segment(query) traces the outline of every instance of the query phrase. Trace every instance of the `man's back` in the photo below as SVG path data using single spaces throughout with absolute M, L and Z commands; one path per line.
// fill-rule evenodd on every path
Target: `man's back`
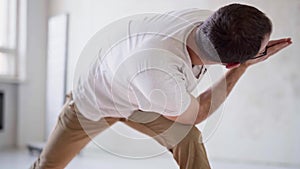
M 198 81 L 193 74 L 191 66 L 191 62 L 186 47 L 186 40 L 189 33 L 205 19 L 212 12 L 195 9 L 189 9 L 181 11 L 175 11 L 163 14 L 148 14 L 126 18 L 128 20 L 118 22 L 119 27 L 113 31 L 109 31 L 105 40 L 106 49 L 99 45 L 99 54 L 95 62 L 90 66 L 88 70 L 81 75 L 79 82 L 73 90 L 75 101 L 78 108 L 88 119 L 95 120 L 108 116 L 117 117 L 127 117 L 135 110 L 139 109 L 147 111 L 159 111 L 173 106 L 173 110 L 166 110 L 166 115 L 175 115 L 182 112 L 179 108 L 185 109 L 188 104 L 189 100 L 188 92 L 190 92 L 195 88 Z M 164 100 L 159 100 L 161 94 L 157 93 L 152 93 L 155 89 L 162 90 L 170 95 L 164 96 Z M 170 103 L 166 103 L 166 99 L 169 101 L 173 99 L 177 99 Z M 153 67 L 160 70 L 161 71 L 154 71 Z M 171 90 L 170 86 L 177 86 Z M 180 103 L 185 99 L 187 103 Z M 167 82 L 166 79 L 170 79 L 172 77 L 171 81 Z M 182 105 L 179 107 L 174 107 L 174 105 Z

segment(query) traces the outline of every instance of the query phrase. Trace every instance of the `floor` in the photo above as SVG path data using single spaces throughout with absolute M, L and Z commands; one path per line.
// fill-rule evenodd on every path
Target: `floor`
M 148 169 L 158 168 L 165 169 L 178 169 L 177 165 L 170 154 L 164 154 L 160 156 L 152 158 L 144 159 L 128 159 L 119 157 L 106 153 L 99 153 L 91 152 L 87 151 L 82 153 L 72 160 L 70 164 L 65 169 L 99 169 L 97 168 L 106 169 L 120 169 L 118 168 L 127 169 L 141 169 L 139 168 Z M 0 169 L 24 169 L 29 168 L 30 164 L 37 158 L 31 155 L 25 150 L 2 150 L 0 153 Z M 213 169 L 300 169 L 296 167 L 274 166 L 270 165 L 238 163 L 228 162 L 215 160 L 211 160 L 211 165 Z

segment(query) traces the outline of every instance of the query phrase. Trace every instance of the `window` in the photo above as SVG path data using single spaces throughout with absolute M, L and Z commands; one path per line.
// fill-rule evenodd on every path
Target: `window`
M 17 23 L 17 0 L 0 0 L 0 78 L 3 77 L 13 78 L 17 77 Z

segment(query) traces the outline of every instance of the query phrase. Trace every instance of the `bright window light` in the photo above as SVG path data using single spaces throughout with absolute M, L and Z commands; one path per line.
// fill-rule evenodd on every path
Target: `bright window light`
M 0 76 L 4 76 L 15 77 L 16 75 L 16 63 L 15 65 L 16 59 L 16 36 L 17 14 L 17 0 L 0 0 Z

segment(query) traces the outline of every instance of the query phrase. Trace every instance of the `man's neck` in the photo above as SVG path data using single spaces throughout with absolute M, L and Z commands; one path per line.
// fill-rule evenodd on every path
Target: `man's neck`
M 196 40 L 196 32 L 199 28 L 200 27 L 195 27 L 189 35 L 188 34 L 187 42 L 186 46 L 192 63 L 192 65 L 205 65 L 218 64 L 218 63 L 211 61 L 206 60 L 204 56 L 202 56 L 201 52 L 198 50 L 201 50 L 197 47 Z

